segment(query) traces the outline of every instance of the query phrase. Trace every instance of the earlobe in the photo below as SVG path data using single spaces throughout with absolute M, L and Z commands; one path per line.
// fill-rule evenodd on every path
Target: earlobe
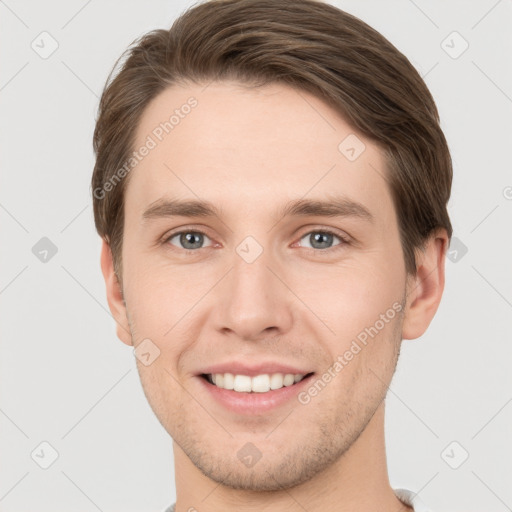
M 446 230 L 442 229 L 437 231 L 426 241 L 424 250 L 417 253 L 417 274 L 409 277 L 407 283 L 406 305 L 402 333 L 402 339 L 414 339 L 423 335 L 431 322 L 439 306 L 444 288 L 445 278 L 445 257 L 448 245 L 448 236 Z
M 107 299 L 109 308 L 116 323 L 116 330 L 118 338 L 124 343 L 128 345 L 133 345 L 132 341 L 129 326 L 126 309 L 121 288 L 117 276 L 114 271 L 113 261 L 111 249 L 107 242 L 103 239 L 101 253 L 101 267 L 106 287 Z

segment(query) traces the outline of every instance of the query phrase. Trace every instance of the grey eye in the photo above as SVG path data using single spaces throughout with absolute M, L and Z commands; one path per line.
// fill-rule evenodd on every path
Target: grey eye
M 172 235 L 167 242 L 172 243 L 172 239 L 178 238 L 181 248 L 188 250 L 193 250 L 202 248 L 205 239 L 209 239 L 205 234 L 197 231 L 185 231 Z
M 309 243 L 309 247 L 315 249 L 328 249 L 332 247 L 333 239 L 337 239 L 341 241 L 341 238 L 337 236 L 332 233 L 325 231 L 312 231 L 300 239 L 302 240 L 306 239 Z

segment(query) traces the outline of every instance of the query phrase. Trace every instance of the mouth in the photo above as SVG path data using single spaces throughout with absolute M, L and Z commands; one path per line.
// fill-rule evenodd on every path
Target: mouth
M 217 388 L 238 393 L 251 394 L 263 394 L 268 393 L 272 394 L 273 391 L 277 391 L 283 388 L 290 388 L 305 380 L 310 378 L 315 372 L 311 372 L 306 374 L 286 374 L 282 373 L 262 374 L 251 377 L 247 375 L 227 373 L 207 374 L 200 374 L 201 378 Z
M 257 418 L 267 422 L 269 414 L 297 401 L 306 388 L 312 384 L 315 373 L 304 368 L 304 364 L 293 365 L 275 361 L 262 361 L 258 364 L 254 361 L 250 364 L 234 360 L 229 362 L 225 361 L 201 370 L 196 374 L 196 379 L 206 400 L 211 399 L 212 407 L 220 407 L 220 410 L 238 418 Z

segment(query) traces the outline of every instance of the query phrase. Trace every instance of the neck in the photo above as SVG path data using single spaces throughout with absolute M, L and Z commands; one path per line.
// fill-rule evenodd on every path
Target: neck
M 259 492 L 234 489 L 218 483 L 207 477 L 196 468 L 184 452 L 174 443 L 174 450 L 177 500 L 176 505 L 176 512 L 217 512 L 221 510 L 225 512 L 303 512 L 303 510 L 329 512 L 347 512 L 355 510 L 359 512 L 411 512 L 412 508 L 408 507 L 398 500 L 389 484 L 386 460 L 384 432 L 384 401 L 383 401 L 361 435 L 339 459 L 325 470 L 306 482 L 291 488 L 268 492 Z

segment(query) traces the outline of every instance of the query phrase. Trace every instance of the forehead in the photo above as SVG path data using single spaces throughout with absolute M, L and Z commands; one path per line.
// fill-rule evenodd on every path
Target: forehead
M 380 148 L 356 131 L 335 111 L 315 96 L 279 83 L 257 88 L 251 88 L 232 82 L 221 82 L 208 85 L 174 86 L 165 90 L 146 107 L 136 131 L 135 151 L 146 153 L 131 172 L 125 201 L 140 213 L 149 205 L 165 196 L 208 200 L 234 212 L 249 214 L 262 211 L 265 204 L 278 206 L 284 200 L 308 197 L 317 199 L 327 194 L 342 194 L 364 203 L 378 216 L 393 207 L 385 177 L 384 161 Z M 144 145 L 150 149 L 142 152 Z

